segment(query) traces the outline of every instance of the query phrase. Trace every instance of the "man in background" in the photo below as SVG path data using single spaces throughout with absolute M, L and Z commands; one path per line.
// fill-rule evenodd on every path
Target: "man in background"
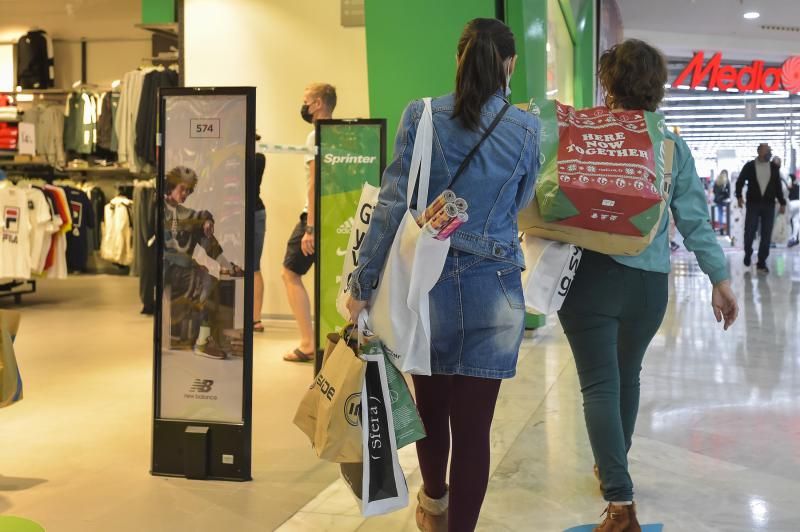
M 306 147 L 311 150 L 305 157 L 305 163 L 307 194 L 307 203 L 298 223 L 288 241 L 282 274 L 289 302 L 300 331 L 301 338 L 299 346 L 291 352 L 284 355 L 284 360 L 292 362 L 308 362 L 314 359 L 316 349 L 312 324 L 310 300 L 302 278 L 315 262 L 315 225 L 316 221 L 315 188 L 315 160 L 314 149 L 316 145 L 315 129 L 307 135 Z M 300 113 L 303 120 L 313 125 L 317 120 L 331 118 L 337 102 L 336 88 L 328 84 L 315 83 L 305 89 Z
M 745 238 L 744 246 L 745 250 L 744 265 L 750 267 L 753 250 L 753 242 L 760 225 L 760 238 L 757 267 L 757 272 L 765 274 L 769 273 L 767 261 L 769 255 L 772 231 L 775 220 L 775 204 L 776 200 L 781 204 L 780 212 L 785 214 L 786 206 L 786 200 L 783 193 L 779 167 L 772 163 L 772 152 L 769 144 L 763 143 L 758 146 L 757 159 L 747 162 L 743 167 L 736 184 L 736 197 L 740 208 L 744 206 L 743 189 L 747 185 L 746 199 Z

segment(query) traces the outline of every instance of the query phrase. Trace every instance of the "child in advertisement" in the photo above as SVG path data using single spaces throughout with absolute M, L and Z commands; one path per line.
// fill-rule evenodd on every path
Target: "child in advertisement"
M 197 355 L 220 360 L 233 356 L 242 356 L 242 351 L 230 326 L 228 316 L 231 312 L 220 300 L 218 292 L 221 275 L 237 277 L 244 275 L 242 269 L 225 258 L 222 247 L 214 235 L 214 217 L 209 211 L 189 209 L 184 204 L 199 182 L 195 171 L 187 167 L 177 166 L 166 174 L 164 222 L 164 288 L 169 300 L 170 334 L 170 347 L 174 349 L 190 349 Z

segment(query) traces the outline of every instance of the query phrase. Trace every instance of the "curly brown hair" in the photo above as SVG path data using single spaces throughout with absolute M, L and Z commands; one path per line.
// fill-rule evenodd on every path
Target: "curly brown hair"
M 666 60 L 660 51 L 643 41 L 635 39 L 629 39 L 605 51 L 600 57 L 598 71 L 599 80 L 606 94 L 605 103 L 609 108 L 640 109 L 655 111 L 664 97 L 667 78 Z

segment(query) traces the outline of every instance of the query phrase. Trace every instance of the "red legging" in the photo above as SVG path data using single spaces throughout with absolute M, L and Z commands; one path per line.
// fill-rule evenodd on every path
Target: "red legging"
M 475 529 L 488 484 L 490 459 L 490 430 L 501 380 L 453 375 L 415 376 L 413 378 L 419 412 L 428 436 L 416 443 L 417 453 L 426 494 L 435 500 L 443 497 L 446 492 L 446 481 L 451 435 L 452 431 L 452 458 L 450 470 L 449 532 L 469 532 Z

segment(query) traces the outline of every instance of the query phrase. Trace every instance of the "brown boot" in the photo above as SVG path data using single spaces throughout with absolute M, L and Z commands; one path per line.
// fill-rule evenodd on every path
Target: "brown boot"
M 440 499 L 433 499 L 427 496 L 423 487 L 420 488 L 418 495 L 418 505 L 416 511 L 416 522 L 419 530 L 423 532 L 447 532 L 448 528 L 448 513 L 449 493 L 447 493 Z
M 610 503 L 604 513 L 605 518 L 601 524 L 593 530 L 596 532 L 641 532 L 641 528 L 636 515 L 636 509 L 635 504 L 628 506 L 619 506 Z

